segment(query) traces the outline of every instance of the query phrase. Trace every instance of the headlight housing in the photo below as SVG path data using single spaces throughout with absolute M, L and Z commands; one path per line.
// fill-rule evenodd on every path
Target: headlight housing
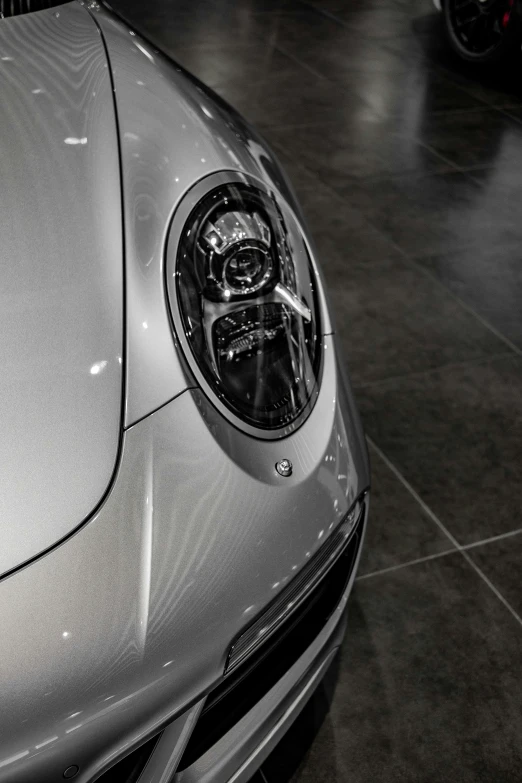
M 167 269 L 171 310 L 183 341 L 188 348 L 192 367 L 223 406 L 233 423 L 255 428 L 276 437 L 293 431 L 309 413 L 317 395 L 321 362 L 321 325 L 315 275 L 301 231 L 295 218 L 286 204 L 253 183 L 240 181 L 223 183 L 207 191 L 191 209 L 180 231 L 173 269 Z

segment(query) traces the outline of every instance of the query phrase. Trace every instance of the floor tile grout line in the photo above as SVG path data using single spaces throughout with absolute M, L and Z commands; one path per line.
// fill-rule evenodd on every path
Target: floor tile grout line
M 313 68 L 293 54 L 289 52 L 282 47 L 276 43 L 276 49 L 295 63 L 316 77 L 322 80 L 325 80 L 333 84 L 330 79 Z
M 459 552 L 458 548 L 454 548 L 435 553 L 393 565 L 385 568 L 362 574 L 357 577 L 356 581 L 361 581 L 376 576 L 393 572 L 409 566 L 423 563 L 435 559 Z M 509 538 L 522 533 L 522 528 L 516 530 L 501 534 L 476 542 L 470 544 L 462 545 L 460 548 L 461 553 L 470 549 L 485 545 Z
M 372 448 L 385 463 L 397 478 L 410 493 L 423 509 L 425 512 L 446 536 L 457 550 L 491 590 L 512 615 L 517 622 L 522 626 L 522 619 L 492 582 L 474 562 L 468 553 L 466 549 L 461 546 L 457 540 L 444 525 L 438 517 L 424 501 L 398 469 L 374 442 L 368 435 L 367 439 Z
M 488 109 L 496 110 L 498 108 L 491 104 L 483 97 L 478 96 L 472 92 L 472 87 L 468 88 L 452 78 L 452 72 L 440 65 L 434 60 L 429 59 L 432 63 L 435 70 L 446 78 L 459 90 L 475 100 L 481 105 L 475 108 L 472 107 L 471 110 L 478 110 L 482 111 Z
M 314 68 L 296 55 L 283 48 L 280 44 L 276 44 L 274 48 L 304 69 L 311 73 L 317 78 L 328 81 L 331 84 L 337 86 L 340 90 L 349 92 L 348 85 L 343 84 L 342 80 L 336 80 Z M 476 107 L 434 110 L 430 113 L 434 116 L 459 115 L 466 113 L 475 113 L 487 111 L 496 112 L 503 114 L 513 121 L 517 119 L 507 115 L 497 107 L 485 103 Z M 458 171 L 463 170 L 459 166 L 443 156 L 428 145 L 416 138 L 415 141 L 426 148 L 433 154 Z M 376 116 L 382 117 L 383 120 L 397 118 L 399 114 L 386 115 L 375 111 Z M 359 98 L 368 108 L 372 108 L 371 104 L 361 95 Z M 328 124 L 337 125 L 333 120 L 325 121 L 316 124 Z M 277 128 L 284 127 L 293 127 L 289 124 L 286 126 L 272 126 Z M 461 91 L 467 92 L 457 85 L 456 85 Z
M 443 524 L 431 509 L 397 468 L 369 436 L 366 436 L 368 442 L 371 447 L 418 503 L 429 517 L 439 528 L 446 536 L 451 543 L 456 549 L 460 550 L 461 546 L 457 540 Z
M 477 164 L 470 167 L 462 166 L 448 158 L 429 144 L 425 142 L 418 136 L 414 136 L 413 138 L 417 144 L 429 151 L 433 155 L 437 157 L 451 167 L 455 171 L 462 174 L 465 174 L 470 171 L 476 171 L 479 167 Z M 438 171 L 433 173 L 437 175 Z
M 464 558 L 468 563 L 476 572 L 502 603 L 520 625 L 522 626 L 522 619 L 520 616 L 510 604 L 498 589 L 484 573 L 468 554 L 466 550 L 461 548 L 460 552 Z
M 300 0 L 301 4 L 311 9 L 320 15 L 346 28 L 346 26 L 341 19 L 340 19 L 331 12 L 327 10 L 317 6 L 314 3 L 307 0 Z
M 465 174 L 471 175 L 477 172 L 486 171 L 495 171 L 497 165 L 493 164 L 488 164 L 483 162 L 459 167 L 459 171 Z M 510 241 L 515 244 L 514 240 Z
M 480 323 L 513 351 L 517 356 L 522 356 L 522 350 L 515 345 L 512 341 L 498 330 L 488 321 L 475 311 L 476 310 L 458 296 L 449 288 L 436 276 L 419 263 L 398 245 L 393 242 L 395 246 L 402 254 L 404 259 L 414 268 L 418 270 L 453 298 L 460 306 L 477 319 Z
M 478 113 L 482 113 L 485 111 L 493 111 L 497 108 L 487 104 L 477 106 L 447 109 L 433 109 L 426 115 L 440 117 L 444 115 L 453 116 L 457 116 L 465 114 Z
M 456 116 L 464 114 L 489 112 L 494 113 L 500 111 L 499 107 L 484 102 L 483 104 L 473 107 L 449 109 L 441 109 L 433 110 L 432 114 L 439 117 L 442 115 L 454 115 Z M 482 100 L 472 94 L 470 95 L 477 100 Z M 462 91 L 462 87 L 458 88 Z
M 330 126 L 333 128 L 339 128 L 339 122 L 331 119 L 319 119 L 314 121 L 298 122 L 280 122 L 264 127 L 269 127 L 274 130 L 281 130 L 322 126 Z M 338 86 L 338 83 L 333 81 L 323 74 L 310 68 L 294 55 L 289 53 L 278 45 L 274 48 L 279 52 L 303 67 L 307 67 L 313 74 Z M 413 140 L 431 149 L 419 136 L 415 136 L 402 133 L 391 132 L 406 140 Z M 383 115 L 376 111 L 374 117 L 384 120 L 390 119 L 395 120 L 398 115 Z M 474 164 L 470 167 L 460 167 L 464 170 L 482 168 L 494 168 L 485 164 Z M 428 176 L 436 174 L 438 172 L 423 172 L 418 176 Z M 457 112 L 433 112 L 433 114 L 445 114 L 452 115 Z M 375 175 L 375 178 L 380 177 L 389 177 L 394 175 L 387 174 L 385 175 Z M 226 82 L 215 82 L 218 87 Z M 457 166 L 453 162 L 451 166 Z M 479 111 L 477 110 L 466 110 L 469 111 Z M 442 153 L 435 153 L 440 156 Z M 256 84 L 261 83 L 261 79 Z M 373 177 L 367 177 L 368 180 Z
M 394 376 L 389 376 L 378 380 L 360 383 L 352 379 L 352 385 L 355 391 L 363 390 L 386 385 L 388 383 L 393 382 L 410 380 L 441 371 L 476 366 L 494 360 L 505 358 L 509 358 L 513 356 L 513 351 L 505 351 L 503 352 L 490 354 L 456 362 L 450 362 L 410 373 Z
M 410 180 L 431 179 L 442 176 L 451 176 L 484 170 L 488 170 L 492 167 L 480 165 L 469 167 L 460 167 L 439 153 L 416 137 L 400 136 L 400 138 L 411 141 L 424 148 L 447 165 L 451 167 L 451 171 L 415 171 L 403 173 L 399 172 L 377 174 L 354 178 L 350 184 L 378 184 L 387 180 Z M 302 162 L 299 157 L 289 151 L 283 144 L 279 143 L 279 148 L 298 166 L 302 168 L 324 186 L 328 188 L 333 195 L 361 213 L 372 227 L 398 249 L 404 255 L 405 251 L 379 229 L 365 214 L 359 207 L 354 207 L 347 202 L 344 196 L 329 181 Z M 283 123 L 267 125 L 257 123 L 262 133 L 269 133 L 273 131 L 283 131 L 337 127 L 336 123 L 330 120 L 318 121 L 314 122 L 298 123 Z
M 359 582 L 373 577 L 394 572 L 413 565 L 419 564 L 446 556 L 450 554 L 458 553 L 458 548 L 453 548 L 437 553 L 435 553 L 411 560 L 392 566 L 377 570 L 357 576 L 355 581 Z
M 416 144 L 425 149 L 431 154 L 435 157 L 443 162 L 448 166 L 450 166 L 451 170 L 456 171 L 462 173 L 460 167 L 455 163 L 436 150 L 430 145 L 423 141 L 418 137 L 412 137 Z
M 306 70 L 317 78 L 326 82 L 331 85 L 335 86 L 340 92 L 350 95 L 350 92 L 346 86 L 339 82 L 337 82 L 314 68 L 297 56 L 289 52 L 278 44 L 275 48 L 302 68 Z M 356 94 L 357 96 L 367 109 L 371 109 L 371 104 L 363 97 Z M 331 125 L 335 125 L 335 121 L 330 121 Z M 275 126 L 268 126 L 269 128 Z
M 325 126 L 330 126 L 334 128 L 338 128 L 338 123 L 332 120 L 325 120 L 320 119 L 313 121 L 308 120 L 305 122 L 287 122 L 265 125 L 262 121 L 256 123 L 257 126 L 261 131 L 266 130 L 270 131 L 291 130 L 298 129 L 321 128 Z M 327 77 L 322 77 L 320 78 L 324 79 Z
M 481 163 L 464 166 L 458 164 L 415 135 L 411 136 L 396 134 L 400 138 L 411 142 L 426 150 L 437 160 L 449 167 L 449 171 L 439 170 L 417 172 L 413 171 L 404 173 L 380 174 L 363 177 L 362 181 L 369 183 L 398 177 L 405 178 L 412 178 L 433 177 L 443 174 L 461 173 L 471 175 L 476 172 L 495 168 Z M 338 128 L 338 124 L 331 120 L 319 120 L 313 123 L 288 123 L 264 126 L 268 132 L 314 129 L 323 127 L 328 128 Z M 302 67 L 306 67 L 301 61 L 279 48 L 279 51 L 292 59 Z M 327 78 L 308 68 L 314 74 L 323 78 Z
M 515 109 L 519 109 L 522 107 L 520 106 L 514 106 L 498 107 L 498 111 L 508 117 L 512 121 L 518 124 L 522 124 L 522 119 L 514 116 L 509 111 Z
M 522 528 L 514 530 L 484 539 L 480 541 L 474 542 L 460 546 L 462 550 L 467 550 L 499 541 L 513 537 L 522 533 Z
M 484 107 L 504 114 L 506 109 L 512 109 L 521 108 L 521 103 L 507 103 L 503 105 L 492 103 L 484 97 L 479 96 L 473 92 L 473 85 L 466 86 L 454 80 L 452 71 L 448 68 L 442 65 L 435 60 L 429 59 L 435 70 L 449 79 L 452 83 L 471 97 L 483 104 L 475 109 L 470 109 L 471 111 L 475 110 L 484 110 Z M 509 115 L 508 116 L 516 122 L 520 121 L 516 118 Z M 463 111 L 467 111 L 465 108 Z
M 361 215 L 372 229 L 391 244 L 396 251 L 400 252 L 401 256 L 415 262 L 419 259 L 423 259 L 469 249 L 473 249 L 474 245 L 466 244 L 460 244 L 447 251 L 437 253 L 424 251 L 411 255 L 380 229 L 378 225 L 364 212 L 362 208 L 347 202 L 345 196 L 340 192 L 326 179 L 305 164 L 280 142 L 269 141 L 273 148 L 286 155 L 294 164 L 329 190 L 330 194 Z M 445 158 L 423 142 L 419 142 L 415 137 L 411 139 L 420 146 L 425 148 L 452 167 L 450 171 L 431 171 L 375 174 L 353 179 L 348 184 L 378 185 L 389 180 L 393 181 L 397 180 L 403 182 L 462 174 L 475 185 L 482 185 L 473 175 L 477 173 L 494 171 L 494 166 L 479 164 L 468 166 L 458 166 Z M 330 121 L 317 121 L 304 123 L 260 126 L 261 132 L 300 130 L 321 128 L 327 126 L 336 126 Z M 505 247 L 516 249 L 520 247 L 520 240 L 511 239 Z M 313 191 L 313 185 L 302 185 L 300 190 L 307 191 Z M 453 297 L 458 299 L 439 279 L 434 278 L 446 291 L 450 291 Z

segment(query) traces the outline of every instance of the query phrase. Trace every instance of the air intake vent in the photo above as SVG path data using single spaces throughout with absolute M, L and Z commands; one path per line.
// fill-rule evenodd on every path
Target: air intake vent
M 298 608 L 300 604 L 319 582 L 345 547 L 362 513 L 362 507 L 360 503 L 356 503 L 340 525 L 325 542 L 312 560 L 256 621 L 235 641 L 230 650 L 224 673 L 230 672 L 276 631 L 279 626 Z
M 4 18 L 21 15 L 33 12 L 47 9 L 64 4 L 71 0 L 0 0 L 0 18 Z
M 215 744 L 245 715 L 254 707 L 300 657 L 317 637 L 338 605 L 343 595 L 354 568 L 362 535 L 364 509 L 355 528 L 341 551 L 324 576 L 299 604 L 298 609 L 279 625 L 270 638 L 219 684 L 208 696 L 199 720 L 191 736 L 177 769 L 178 773 L 189 767 Z

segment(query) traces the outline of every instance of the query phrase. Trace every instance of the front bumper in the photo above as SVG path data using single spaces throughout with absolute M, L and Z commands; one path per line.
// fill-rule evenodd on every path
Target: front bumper
M 205 700 L 201 701 L 186 715 L 178 719 L 162 736 L 140 779 L 141 783 L 245 783 L 266 758 L 302 710 L 325 674 L 342 641 L 346 624 L 346 605 L 355 577 L 365 530 L 368 508 L 368 498 L 355 535 L 358 539 L 355 559 L 350 566 L 350 576 L 338 602 L 326 623 L 313 641 L 276 682 L 250 709 L 197 758 L 189 754 L 189 764 L 184 764 L 187 754 L 186 742 L 191 732 L 197 733 L 197 719 L 203 709 Z M 266 657 L 273 658 L 281 654 L 280 645 L 275 645 L 272 653 Z M 249 688 L 249 680 L 247 675 L 236 687 Z M 257 675 L 258 668 L 254 666 L 253 676 Z M 309 617 L 305 616 L 301 622 L 309 622 Z M 272 665 L 272 660 L 267 661 L 268 668 Z
M 199 391 L 189 391 L 125 432 L 121 461 L 112 490 L 94 518 L 60 546 L 0 583 L 0 687 L 3 695 L 0 716 L 0 783 L 57 783 L 70 765 L 79 766 L 75 783 L 90 783 L 139 745 L 190 710 L 221 681 L 230 644 L 247 625 L 301 570 L 370 482 L 364 438 L 349 390 L 341 381 L 336 367 L 334 338 L 325 337 L 325 367 L 321 392 L 310 418 L 297 432 L 280 443 L 256 442 L 224 424 Z M 294 465 L 294 474 L 286 480 L 278 476 L 273 467 L 282 448 Z

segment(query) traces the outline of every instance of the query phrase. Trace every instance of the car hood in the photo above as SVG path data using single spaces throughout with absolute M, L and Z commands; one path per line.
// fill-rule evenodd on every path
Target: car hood
M 110 75 L 101 37 L 91 14 L 74 3 L 0 21 L 0 212 L 1 216 L 0 357 L 0 414 L 2 422 L 0 444 L 0 574 L 5 574 L 48 549 L 73 531 L 99 505 L 110 484 L 118 456 L 122 411 L 123 269 L 121 199 L 117 135 Z

